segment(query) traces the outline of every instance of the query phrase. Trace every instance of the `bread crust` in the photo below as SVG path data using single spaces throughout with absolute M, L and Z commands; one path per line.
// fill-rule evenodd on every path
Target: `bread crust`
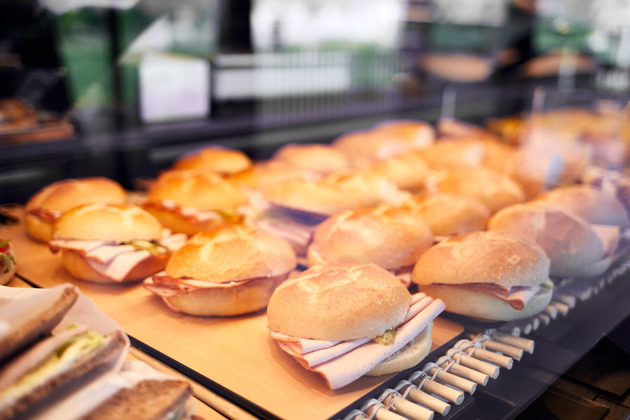
M 390 197 L 398 192 L 397 187 L 383 176 L 370 171 L 350 171 L 332 174 L 321 180 L 289 180 L 272 185 L 264 191 L 265 198 L 274 204 L 292 209 L 300 210 L 329 216 L 344 210 L 374 206 L 384 202 Z
M 148 420 L 166 420 L 177 418 L 176 414 L 183 412 L 187 402 L 192 395 L 192 388 L 186 381 L 174 380 L 144 380 L 130 388 L 121 389 L 89 413 L 81 417 L 81 420 L 139 419 Z
M 8 419 L 20 414 L 26 410 L 32 405 L 44 399 L 54 391 L 60 387 L 66 386 L 72 382 L 78 380 L 84 375 L 98 370 L 107 366 L 117 359 L 122 352 L 126 349 L 127 343 L 126 339 L 121 331 L 116 331 L 112 335 L 109 341 L 104 345 L 79 359 L 65 370 L 56 376 L 42 383 L 37 385 L 32 389 L 22 395 L 10 405 L 3 408 L 0 412 L 0 419 Z
M 411 295 L 396 277 L 384 269 L 373 264 L 333 264 L 326 266 L 315 266 L 281 284 L 271 297 L 267 310 L 268 325 L 270 329 L 285 334 L 298 337 L 327 340 L 342 340 L 367 337 L 372 338 L 395 326 L 404 319 L 411 302 Z
M 258 311 L 264 309 L 267 305 L 275 289 L 287 278 L 288 272 L 283 275 L 266 278 L 258 278 L 242 282 L 226 288 L 219 287 L 215 288 L 202 288 L 183 294 L 176 294 L 172 296 L 164 297 L 170 307 L 176 310 L 190 315 L 201 316 L 234 316 Z
M 0 362 L 6 358 L 41 336 L 50 332 L 61 320 L 70 309 L 78 297 L 78 293 L 75 287 L 69 286 L 64 288 L 58 297 L 48 303 L 47 307 L 41 308 L 37 311 L 30 312 L 30 316 L 22 318 L 16 321 L 8 334 L 3 335 L 0 339 Z
M 433 235 L 429 226 L 423 219 L 415 216 L 405 209 L 381 206 L 374 208 L 349 210 L 333 215 L 321 223 L 315 231 L 311 246 L 317 246 L 326 260 L 333 262 L 373 263 L 387 269 L 394 269 L 413 265 L 422 254 L 433 244 Z M 315 261 L 309 260 L 309 265 L 314 265 Z
M 619 226 L 622 229 L 628 226 L 628 214 L 623 204 L 613 192 L 607 192 L 593 186 L 583 184 L 558 187 L 538 197 L 537 199 L 558 205 L 576 214 L 591 223 L 598 224 Z
M 140 207 L 128 204 L 91 204 L 73 208 L 66 213 L 56 222 L 53 234 L 53 238 L 99 240 L 121 242 L 127 242 L 133 240 L 155 240 L 161 237 L 163 228 L 157 219 Z
M 294 269 L 297 263 L 295 253 L 287 241 L 252 226 L 242 224 L 216 226 L 197 234 L 192 237 L 179 249 L 173 253 L 165 268 L 166 273 L 174 278 L 185 277 L 216 283 L 223 283 L 254 278 L 274 277 L 285 274 Z
M 171 170 L 161 173 L 149 189 L 147 193 L 147 200 L 152 201 L 171 200 L 181 206 L 204 210 L 217 210 L 232 209 L 247 202 L 245 194 L 241 187 L 232 181 L 215 173 L 197 170 Z
M 273 155 L 272 159 L 286 162 L 301 169 L 325 174 L 329 174 L 341 170 L 348 169 L 349 163 L 344 153 L 327 144 L 309 143 L 289 143 L 279 148 Z
M 591 275 L 591 270 L 603 257 L 604 249 L 600 239 L 587 221 L 557 205 L 540 201 L 535 201 L 508 207 L 490 218 L 488 228 L 493 231 L 511 232 L 534 241 L 545 251 L 551 262 L 550 275 L 559 277 L 574 276 L 582 277 L 586 274 Z
M 421 286 L 431 284 L 450 284 L 487 283 L 500 284 L 506 286 L 527 286 L 540 284 L 548 278 L 550 262 L 543 249 L 531 240 L 508 232 L 490 231 L 478 231 L 454 236 L 435 245 L 423 254 L 415 265 L 412 274 L 412 281 Z
M 492 213 L 510 205 L 524 202 L 526 198 L 524 193 L 520 186 L 507 176 L 490 168 L 475 166 L 476 167 L 454 169 L 447 172 L 437 183 L 437 191 L 464 195 L 474 197 L 483 203 L 489 210 Z
M 102 177 L 88 177 L 90 178 L 68 179 L 55 182 L 43 188 L 32 196 L 25 205 L 24 227 L 29 237 L 40 242 L 48 242 L 52 237 L 55 220 L 45 220 L 30 212 L 40 209 L 52 212 L 65 212 L 74 207 L 86 204 L 97 203 L 107 203 L 124 204 L 127 199 L 127 193 L 121 185 L 110 179 Z
M 427 284 L 423 284 L 419 286 L 419 290 L 437 299 L 438 298 L 444 301 L 448 312 L 459 314 L 486 321 L 507 321 L 526 318 L 541 312 L 549 303 L 552 297 L 553 289 L 543 288 L 520 310 L 515 309 L 507 302 L 488 293 L 459 287 L 455 284 L 449 285 Z
M 447 236 L 485 229 L 490 215 L 488 208 L 481 202 L 475 198 L 467 196 L 447 193 L 439 193 L 428 195 L 416 195 L 411 198 L 402 206 L 427 222 L 435 236 Z
M 252 164 L 251 160 L 243 151 L 217 146 L 206 146 L 177 158 L 172 167 L 173 169 L 182 170 L 199 170 L 215 172 L 225 174 L 232 174 L 249 168 Z
M 428 356 L 431 350 L 432 342 L 432 330 L 433 322 L 424 329 L 424 330 L 397 352 L 385 360 L 381 362 L 369 371 L 365 376 L 379 376 L 399 372 L 417 365 Z

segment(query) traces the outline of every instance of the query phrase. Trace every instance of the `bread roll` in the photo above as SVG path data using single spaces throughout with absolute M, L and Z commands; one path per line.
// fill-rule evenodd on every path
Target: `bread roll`
M 487 207 L 477 199 L 469 196 L 446 193 L 439 193 L 430 195 L 418 194 L 413 196 L 402 205 L 415 215 L 421 218 L 430 226 L 431 230 L 435 236 L 447 236 L 485 229 L 490 213 Z
M 44 187 L 30 198 L 25 205 L 25 216 L 24 221 L 26 232 L 31 238 L 41 242 L 48 242 L 52 237 L 53 226 L 55 222 L 65 211 L 80 205 L 94 203 L 108 203 L 121 204 L 127 201 L 127 193 L 119 183 L 104 177 L 87 177 L 89 178 L 68 179 L 55 182 Z
M 608 192 L 590 185 L 570 185 L 556 188 L 536 198 L 542 201 L 553 203 L 573 212 L 587 221 L 594 224 L 613 225 L 625 228 L 628 226 L 628 214 L 623 204 L 614 192 Z
M 289 143 L 279 148 L 272 156 L 272 160 L 279 160 L 306 171 L 310 171 L 315 173 L 328 174 L 349 168 L 349 163 L 344 153 L 327 144 L 305 143 Z
M 162 237 L 163 229 L 158 220 L 146 211 L 139 207 L 131 205 L 100 205 L 92 204 L 74 208 L 65 213 L 56 223 L 51 244 L 59 240 L 74 240 L 98 241 L 104 244 L 108 243 L 112 246 L 121 245 L 139 241 L 156 242 Z M 114 283 L 138 281 L 163 269 L 170 255 L 170 251 L 160 247 L 161 252 L 151 252 L 139 262 L 133 264 L 131 270 L 118 281 L 106 273 L 108 265 L 86 258 L 87 250 L 60 247 L 62 254 L 62 262 L 67 271 L 74 277 L 91 282 L 104 283 Z M 56 245 L 50 248 L 57 252 Z
M 170 308 L 188 314 L 202 316 L 229 316 L 249 313 L 265 308 L 270 297 L 275 289 L 297 265 L 295 253 L 289 244 L 282 239 L 266 232 L 247 225 L 222 225 L 198 233 L 189 239 L 183 247 L 173 253 L 164 271 L 164 276 L 156 275 L 144 282 L 145 287 L 161 296 Z M 171 285 L 175 285 L 179 293 L 172 293 Z M 160 294 L 162 288 L 167 288 L 167 293 Z
M 285 282 L 275 291 L 269 302 L 267 313 L 269 328 L 290 336 L 327 340 L 343 340 L 366 337 L 376 337 L 403 320 L 411 302 L 411 295 L 395 276 L 375 265 L 334 264 L 327 266 L 316 266 Z
M 265 198 L 272 203 L 280 206 L 322 215 L 330 215 L 345 210 L 373 206 L 393 200 L 402 200 L 401 193 L 395 185 L 382 176 L 370 171 L 347 171 L 349 172 L 334 173 L 321 180 L 292 180 L 278 183 L 271 186 L 264 191 Z
M 182 156 L 176 160 L 172 166 L 172 169 L 181 170 L 200 170 L 214 172 L 221 174 L 232 174 L 246 169 L 252 165 L 251 159 L 242 151 L 218 146 L 206 146 Z
M 543 248 L 551 262 L 550 275 L 560 277 L 589 277 L 602 273 L 611 262 L 604 259 L 604 247 L 596 232 L 587 221 L 559 206 L 541 201 L 542 202 L 531 202 L 508 207 L 497 213 L 490 219 L 488 229 L 495 231 L 501 231 L 514 233 L 534 241 Z
M 543 249 L 531 240 L 506 232 L 483 231 L 456 235 L 437 244 L 422 255 L 414 267 L 411 280 L 417 284 L 419 290 L 445 302 L 447 311 L 488 321 L 504 321 L 525 318 L 539 312 L 545 308 L 551 299 L 553 285 L 548 281 L 550 262 Z M 497 285 L 510 288 L 515 287 L 541 286 L 531 300 L 525 302 L 521 309 L 516 309 L 507 301 L 487 292 L 476 289 L 470 285 L 485 285 L 493 286 Z
M 403 267 L 412 266 L 420 256 L 424 252 L 433 244 L 433 236 L 429 225 L 422 219 L 403 209 L 382 206 L 374 208 L 349 210 L 333 215 L 320 224 L 315 231 L 312 243 L 307 254 L 309 267 L 322 262 L 315 256 L 319 253 L 326 262 L 349 262 L 365 264 L 372 263 L 389 270 L 395 270 Z
M 504 207 L 514 204 L 524 202 L 526 198 L 522 189 L 510 178 L 492 169 L 480 166 L 475 167 L 455 169 L 447 172 L 437 183 L 437 189 L 441 192 L 450 193 L 468 196 L 475 198 L 482 202 L 492 214 Z

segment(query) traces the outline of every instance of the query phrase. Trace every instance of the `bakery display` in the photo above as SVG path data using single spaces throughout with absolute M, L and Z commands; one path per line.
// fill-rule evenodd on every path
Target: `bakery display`
M 533 241 L 511 233 L 490 231 L 479 231 L 454 236 L 442 241 L 430 249 L 421 256 L 414 267 L 412 274 L 412 281 L 417 284 L 419 290 L 444 301 L 447 311 L 486 321 L 505 321 L 526 318 L 542 311 L 552 299 L 553 284 L 549 280 L 549 259 L 542 248 Z
M 249 313 L 265 308 L 272 293 L 278 285 L 284 281 L 297 264 L 295 254 L 290 245 L 282 239 L 255 227 L 244 225 L 227 225 L 214 227 L 196 234 L 171 256 L 163 271 L 144 280 L 144 287 L 161 297 L 167 306 L 175 311 L 197 316 L 231 316 Z
M 417 364 L 428 354 L 431 340 L 431 322 L 444 308 L 444 303 L 422 294 L 411 295 L 395 276 L 374 264 L 332 264 L 324 266 L 315 266 L 279 286 L 270 299 L 267 316 L 271 336 L 278 341 L 281 348 L 295 358 L 305 368 L 321 375 L 331 389 L 344 387 L 365 374 L 380 375 L 399 371 Z
M 366 128 L 352 152 L 344 153 L 340 144 L 292 143 L 247 166 L 219 170 L 175 164 L 150 182 L 147 192 L 137 192 L 136 207 L 126 204 L 83 204 L 64 211 L 51 229 L 56 235 L 45 243 L 22 240 L 26 229 L 8 231 L 21 262 L 12 287 L 24 280 L 43 288 L 65 281 L 73 282 L 107 309 L 142 346 L 177 368 L 197 376 L 204 387 L 219 386 L 238 395 L 237 403 L 250 402 L 283 418 L 296 418 L 297 406 L 329 418 L 393 376 L 422 370 L 430 378 L 473 393 L 467 384 L 451 384 L 432 363 L 471 325 L 477 328 L 504 328 L 552 319 L 558 311 L 571 309 L 564 286 L 585 287 L 606 283 L 623 268 L 626 220 L 613 197 L 620 198 L 624 174 L 605 172 L 591 186 L 583 168 L 594 169 L 590 160 L 571 159 L 570 147 L 545 147 L 542 141 L 515 144 L 479 126 L 444 120 L 435 128 L 424 122 L 389 121 Z M 117 374 L 113 381 L 128 383 L 125 391 L 111 393 L 115 411 L 126 404 L 140 409 L 135 397 L 159 392 L 170 397 L 150 408 L 169 407 L 179 411 L 190 392 L 187 384 L 129 380 L 127 373 Z M 142 234 L 120 236 L 136 216 L 127 215 L 119 228 L 109 219 L 71 219 L 91 207 L 139 209 L 151 227 Z M 394 279 L 404 299 L 385 308 L 354 290 L 367 278 L 382 278 L 390 285 Z M 370 310 L 385 314 L 396 306 L 396 321 L 388 322 L 387 333 L 368 331 L 357 337 L 358 319 L 375 326 Z M 521 208 L 553 206 L 547 216 L 536 216 L 519 228 Z M 567 190 L 590 191 L 571 203 L 548 203 Z M 584 247 L 576 257 L 553 254 L 576 244 L 584 231 Z M 330 339 L 331 323 L 342 323 L 349 327 Z M 89 415 L 111 412 L 106 398 Z M 142 274 L 132 268 L 133 260 L 152 267 Z M 393 335 L 411 344 L 385 345 Z M 327 304 L 323 294 L 339 289 L 338 295 Z M 408 322 L 393 333 L 403 311 Z M 508 367 L 507 354 L 491 362 Z M 435 394 L 457 406 L 456 396 Z M 427 316 L 417 326 L 415 312 Z M 548 246 L 540 227 L 551 238 Z M 225 157 L 226 167 L 235 163 Z M 156 256 L 159 264 L 148 264 Z

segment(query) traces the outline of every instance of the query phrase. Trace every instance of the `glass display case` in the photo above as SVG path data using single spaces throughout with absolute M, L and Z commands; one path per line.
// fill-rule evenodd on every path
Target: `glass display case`
M 435 127 L 443 120 L 463 121 L 492 131 L 491 119 L 514 118 L 508 130 L 530 129 L 531 115 L 567 107 L 595 109 L 608 117 L 609 130 L 579 134 L 580 143 L 596 144 L 587 136 L 601 135 L 627 146 L 630 95 L 629 30 L 626 6 L 611 1 L 525 0 L 373 0 L 369 1 L 189 0 L 178 2 L 152 0 L 84 1 L 42 0 L 0 0 L 0 204 L 23 204 L 35 191 L 59 179 L 101 175 L 117 180 L 128 190 L 138 190 L 184 154 L 212 144 L 242 150 L 255 161 L 265 160 L 286 143 L 330 143 L 341 135 L 393 119 L 427 121 Z M 315 403 L 331 403 L 322 416 L 310 412 L 306 418 L 362 419 L 437 418 L 577 418 L 625 418 L 630 411 L 628 320 L 628 242 L 623 235 L 615 262 L 605 274 L 582 282 L 565 281 L 550 306 L 540 315 L 518 322 L 487 324 L 450 315 L 445 318 L 462 328 L 443 342 L 417 367 L 339 394 L 316 391 Z M 189 364 L 185 352 L 175 351 L 130 321 L 132 345 L 196 382 L 201 388 L 254 418 L 284 418 L 296 413 L 268 401 L 250 389 L 266 381 L 252 372 L 252 383 L 230 382 L 243 372 L 212 372 L 205 363 Z M 444 376 L 463 341 L 494 354 L 488 362 L 498 369 L 484 378 L 453 374 L 467 383 Z M 599 157 L 609 162 L 591 181 L 613 183 L 626 174 L 626 151 L 602 148 Z M 42 250 L 21 242 L 32 266 L 18 275 L 35 287 L 51 287 L 60 273 L 44 280 L 37 263 Z M 416 401 L 427 378 L 449 390 L 435 386 L 429 403 Z M 111 295 L 89 285 L 87 293 L 105 305 L 116 307 Z M 247 331 L 264 323 L 259 319 L 238 319 Z M 497 129 L 492 132 L 510 144 L 510 137 Z M 295 379 L 290 385 L 297 388 L 306 384 Z M 268 342 L 261 340 L 265 352 L 269 353 Z M 280 358 L 271 350 L 269 361 Z

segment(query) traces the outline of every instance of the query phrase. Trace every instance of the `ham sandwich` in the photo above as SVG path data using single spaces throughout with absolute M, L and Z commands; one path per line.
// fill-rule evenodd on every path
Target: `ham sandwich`
M 270 335 L 277 341 L 282 349 L 293 357 L 305 368 L 322 376 L 331 390 L 337 389 L 348 385 L 368 372 L 377 365 L 401 349 L 427 328 L 431 328 L 432 322 L 445 308 L 444 302 L 439 299 L 434 299 L 423 293 L 413 295 L 410 307 L 403 321 L 396 326 L 395 338 L 392 344 L 380 344 L 371 337 L 343 341 L 331 340 L 319 340 L 289 336 L 275 331 L 270 331 Z
M 66 239 L 54 239 L 48 242 L 50 249 L 54 253 L 64 250 L 76 252 L 82 255 L 90 264 L 96 270 L 114 282 L 122 282 L 131 271 L 139 264 L 153 255 L 151 251 L 137 245 L 129 244 L 122 244 L 111 241 Z M 157 242 L 157 248 L 161 247 L 166 252 L 172 252 L 182 247 L 188 237 L 184 234 L 172 234 L 165 229 L 161 238 Z

